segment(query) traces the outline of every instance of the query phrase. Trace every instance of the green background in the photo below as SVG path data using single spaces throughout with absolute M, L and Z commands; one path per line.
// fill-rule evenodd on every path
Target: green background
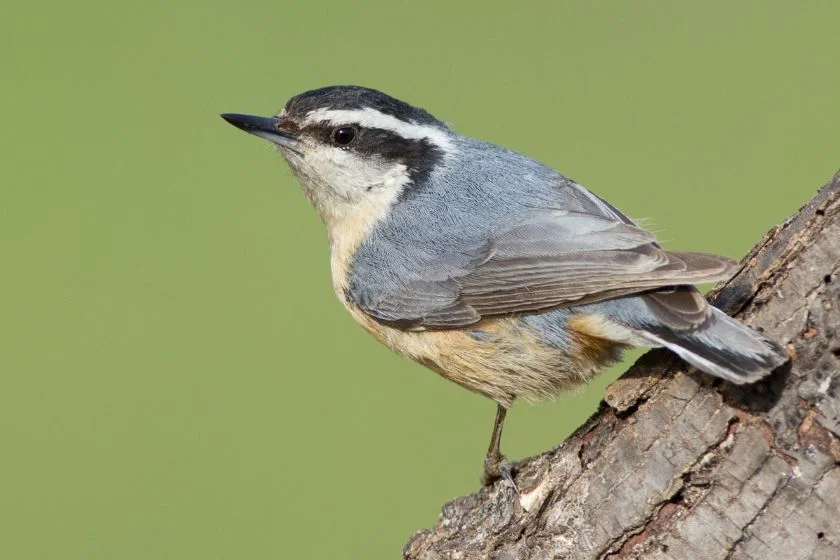
M 0 557 L 11 559 L 395 558 L 413 530 L 433 525 L 442 502 L 476 489 L 495 406 L 388 352 L 356 326 L 332 295 L 325 234 L 285 165 L 269 145 L 229 127 L 216 115 L 221 112 L 271 113 L 302 90 L 337 83 L 366 84 L 425 107 L 460 131 L 531 155 L 575 178 L 634 217 L 647 219 L 668 248 L 714 252 L 739 257 L 770 227 L 791 213 L 838 169 L 839 2 L 632 2 L 475 3 L 239 2 L 227 6 L 202 2 L 82 2 L 4 2 L 0 10 L 0 254 L 2 258 L 0 344 Z M 615 368 L 586 391 L 539 406 L 518 405 L 509 417 L 504 448 L 512 458 L 538 453 L 563 440 L 595 407 Z

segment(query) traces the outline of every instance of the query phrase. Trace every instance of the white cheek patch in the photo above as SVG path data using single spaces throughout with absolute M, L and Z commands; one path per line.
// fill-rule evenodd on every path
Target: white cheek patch
M 319 172 L 321 180 L 326 188 L 335 192 L 338 196 L 352 200 L 360 198 L 375 190 L 389 190 L 398 191 L 410 181 L 407 167 L 400 163 L 387 163 L 362 157 L 350 151 L 327 146 L 318 146 L 307 151 L 304 162 L 314 172 Z
M 402 190 L 411 180 L 406 166 L 398 163 L 389 163 L 361 157 L 351 152 L 332 147 L 320 146 L 307 149 L 305 157 L 286 156 L 302 185 L 307 197 L 319 212 L 326 226 L 330 242 L 334 282 L 338 293 L 343 293 L 343 284 L 347 268 L 357 246 L 364 240 L 375 225 L 385 218 Z
M 337 126 L 350 123 L 358 124 L 363 127 L 376 128 L 390 131 L 408 139 L 427 139 L 447 155 L 455 153 L 455 147 L 449 135 L 446 131 L 434 126 L 406 122 L 395 117 L 370 108 L 347 110 L 332 110 L 323 108 L 309 112 L 304 121 L 303 126 L 316 123 L 327 123 Z
M 388 210 L 411 179 L 406 166 L 395 162 L 388 163 L 369 158 L 364 158 L 351 152 L 327 146 L 309 146 L 303 158 L 287 153 L 286 158 L 299 180 L 307 197 L 320 214 L 327 228 L 332 245 L 337 251 L 351 239 L 358 241 L 357 235 L 349 232 L 366 232 L 377 222 L 386 216 Z

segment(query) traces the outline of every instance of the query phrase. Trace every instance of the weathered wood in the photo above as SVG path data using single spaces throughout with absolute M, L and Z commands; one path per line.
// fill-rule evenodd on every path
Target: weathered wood
M 744 259 L 742 271 L 710 295 L 713 303 L 785 345 L 794 360 L 755 386 L 736 387 L 693 370 L 664 350 L 649 352 L 608 389 L 599 411 L 558 448 L 522 462 L 516 481 L 522 493 L 518 495 L 503 482 L 446 504 L 436 527 L 416 533 L 404 548 L 404 558 L 417 560 L 468 559 L 746 559 L 840 559 L 840 172 L 800 212 L 769 232 Z

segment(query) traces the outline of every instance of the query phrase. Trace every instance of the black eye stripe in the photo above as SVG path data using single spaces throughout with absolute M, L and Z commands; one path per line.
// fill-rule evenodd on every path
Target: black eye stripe
M 443 160 L 444 152 L 428 138 L 405 138 L 390 130 L 375 128 L 367 128 L 352 124 L 342 124 L 316 123 L 303 128 L 301 134 L 310 136 L 320 143 L 350 151 L 363 157 L 374 158 L 383 161 L 400 163 L 406 166 L 408 174 L 416 184 L 428 176 L 437 164 Z M 337 131 L 351 128 L 354 132 L 352 140 L 346 144 L 340 144 L 335 137 Z

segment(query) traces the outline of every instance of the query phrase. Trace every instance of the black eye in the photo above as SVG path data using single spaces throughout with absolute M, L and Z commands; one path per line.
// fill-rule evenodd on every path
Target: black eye
M 337 129 L 333 133 L 333 139 L 336 144 L 340 145 L 345 146 L 351 143 L 354 139 L 356 134 L 356 130 L 351 127 L 342 127 Z

